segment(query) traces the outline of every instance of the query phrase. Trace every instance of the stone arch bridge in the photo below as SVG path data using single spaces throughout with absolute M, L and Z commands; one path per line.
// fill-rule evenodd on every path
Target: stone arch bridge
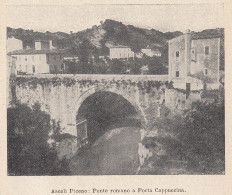
M 160 115 L 160 105 L 164 103 L 165 95 L 165 83 L 168 79 L 168 75 L 49 75 L 43 74 L 45 75 L 31 75 L 17 76 L 14 83 L 15 96 L 16 100 L 29 106 L 31 106 L 37 102 L 41 105 L 42 110 L 50 114 L 51 118 L 56 121 L 60 121 L 62 132 L 77 136 L 78 134 L 77 123 L 76 118 L 78 111 L 84 100 L 94 94 L 94 93 L 103 91 L 115 93 L 126 99 L 135 108 L 144 129 L 149 125 L 150 121 Z

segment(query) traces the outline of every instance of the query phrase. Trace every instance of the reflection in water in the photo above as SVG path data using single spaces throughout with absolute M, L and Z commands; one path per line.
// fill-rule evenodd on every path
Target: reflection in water
M 106 175 L 110 174 L 111 175 L 136 174 L 137 170 L 140 165 L 138 152 L 139 148 L 139 143 L 141 139 L 140 134 L 139 128 L 131 127 L 121 127 L 123 128 L 118 128 L 108 131 L 96 141 L 93 145 L 88 148 L 83 149 L 81 152 L 72 159 L 71 169 L 73 174 L 80 175 Z

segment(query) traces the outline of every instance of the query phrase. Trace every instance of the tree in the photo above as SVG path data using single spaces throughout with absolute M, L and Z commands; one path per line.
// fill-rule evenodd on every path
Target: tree
M 90 65 L 89 60 L 92 56 L 91 56 L 93 52 L 94 48 L 93 47 L 89 41 L 88 39 L 84 39 L 79 48 L 79 57 L 80 61 L 79 64 L 79 68 L 78 72 L 81 73 L 85 74 L 90 73 L 94 72 L 93 71 L 93 67 Z
M 40 105 L 35 104 L 32 109 L 24 105 L 18 105 L 13 108 L 8 108 L 7 113 L 8 120 L 7 121 L 7 140 L 8 152 L 7 150 L 8 158 L 8 175 L 63 175 L 68 173 L 68 163 L 66 159 L 60 161 L 57 156 L 57 154 L 54 147 L 50 147 L 47 142 L 49 137 L 49 132 L 51 128 L 50 123 L 50 116 L 40 110 Z
M 161 59 L 155 56 L 153 57 L 152 57 L 150 62 L 149 63 L 148 68 L 149 66 L 149 74 L 155 74 L 153 75 L 160 74 L 167 74 L 167 68 L 162 64 Z
M 124 74 L 126 69 L 126 65 L 121 61 L 117 59 L 113 59 L 113 60 L 109 62 L 109 73 L 116 74 Z
M 93 65 L 94 72 L 100 74 L 106 74 L 106 73 L 108 69 L 108 67 L 106 63 L 101 59 L 97 59 L 97 61 L 96 59 Z

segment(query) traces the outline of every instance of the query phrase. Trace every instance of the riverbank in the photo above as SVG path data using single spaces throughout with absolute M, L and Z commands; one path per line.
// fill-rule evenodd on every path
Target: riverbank
M 186 174 L 190 175 L 215 174 L 225 174 L 225 136 L 224 105 L 224 101 L 220 102 L 206 103 L 197 102 L 192 109 L 181 115 L 177 115 L 170 119 L 164 118 L 156 119 L 153 123 L 150 132 L 156 132 L 155 136 L 145 136 L 142 142 L 144 146 L 152 152 L 152 156 L 145 161 L 138 174 L 145 175 L 181 175 Z

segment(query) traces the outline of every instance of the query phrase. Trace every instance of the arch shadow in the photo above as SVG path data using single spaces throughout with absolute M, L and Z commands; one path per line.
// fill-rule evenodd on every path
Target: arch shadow
M 76 119 L 76 117 L 78 114 L 81 106 L 87 98 L 93 95 L 98 92 L 107 92 L 115 94 L 121 97 L 131 104 L 130 105 L 135 109 L 135 110 L 141 124 L 141 128 L 145 128 L 145 127 L 147 124 L 147 120 L 144 112 L 140 105 L 136 100 L 136 98 L 132 96 L 128 96 L 127 94 L 123 93 L 122 94 L 119 90 L 117 91 L 116 91 L 110 88 L 103 87 L 99 88 L 95 87 L 91 87 L 93 88 L 90 88 L 81 94 L 77 100 L 74 105 L 73 110 L 72 116 L 75 117 L 76 124 L 78 123 Z M 87 128 L 86 126 L 85 128 Z

